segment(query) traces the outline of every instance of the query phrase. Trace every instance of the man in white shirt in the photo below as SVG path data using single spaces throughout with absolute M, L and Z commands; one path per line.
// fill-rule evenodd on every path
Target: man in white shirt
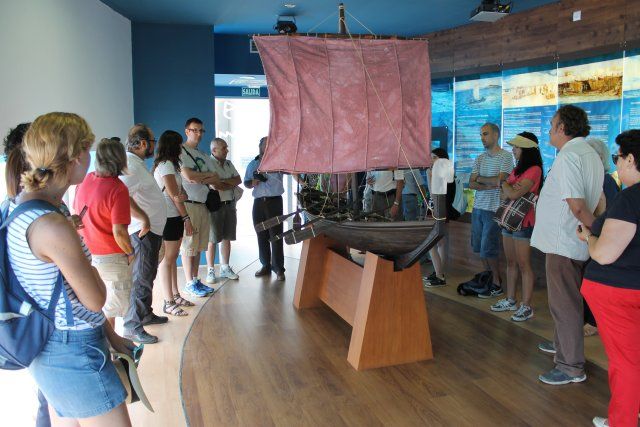
M 583 268 L 589 257 L 587 244 L 578 239 L 576 232 L 577 226 L 581 223 L 590 227 L 594 219 L 594 213 L 602 193 L 604 174 L 603 166 L 598 154 L 584 141 L 590 130 L 586 111 L 572 105 L 565 105 L 558 110 L 551 120 L 550 141 L 559 151 L 540 193 L 536 209 L 536 221 L 530 244 L 546 254 L 546 275 L 549 307 L 555 324 L 554 342 L 542 342 L 538 349 L 548 353 L 555 353 L 555 368 L 539 377 L 542 382 L 553 385 L 584 381 L 586 377 L 584 369 L 583 302 L 580 292 Z
M 384 170 L 382 171 L 373 171 L 369 173 L 367 183 L 372 186 L 372 212 L 380 214 L 395 221 L 402 219 L 402 211 L 401 207 L 402 199 L 402 191 L 404 187 L 404 171 L 400 170 Z
M 127 174 L 120 177 L 129 190 L 131 210 L 131 222 L 128 229 L 135 254 L 132 273 L 133 284 L 130 307 L 124 318 L 125 337 L 140 343 L 156 343 L 159 338 L 144 331 L 144 325 L 167 323 L 167 317 L 155 315 L 152 311 L 152 291 L 157 272 L 159 252 L 162 244 L 162 236 L 166 220 L 166 205 L 161 191 L 151 173 L 147 169 L 143 159 L 152 157 L 156 141 L 150 128 L 143 124 L 137 124 L 130 129 L 127 140 Z
M 238 186 L 242 182 L 239 174 L 231 161 L 227 159 L 228 151 L 228 145 L 223 138 L 215 138 L 210 145 L 213 170 L 217 174 L 221 181 L 218 188 L 222 205 L 219 210 L 210 214 L 210 229 L 207 253 L 208 274 L 206 280 L 208 284 L 215 281 L 214 263 L 216 244 L 221 243 L 220 258 L 221 262 L 220 277 L 236 280 L 240 277 L 233 271 L 229 264 L 231 241 L 236 240 L 236 228 L 237 224 L 235 192 L 241 191 Z
M 192 223 L 193 229 L 192 235 L 184 235 L 181 246 L 181 253 L 186 282 L 185 291 L 196 297 L 211 295 L 215 290 L 203 284 L 198 277 L 200 258 L 200 253 L 207 250 L 209 240 L 210 216 L 205 203 L 211 186 L 220 184 L 217 174 L 212 172 L 213 168 L 209 155 L 199 150 L 198 146 L 205 132 L 202 121 L 195 117 L 187 120 L 185 124 L 185 132 L 187 139 L 183 145 L 180 160 L 182 165 L 181 174 L 184 179 L 183 186 L 188 197 L 184 204 Z

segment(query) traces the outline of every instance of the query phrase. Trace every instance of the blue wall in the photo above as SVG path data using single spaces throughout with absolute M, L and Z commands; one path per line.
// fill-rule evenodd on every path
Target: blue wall
M 208 132 L 200 144 L 200 150 L 209 152 L 209 142 L 215 133 L 214 112 L 214 36 L 212 27 L 206 26 L 151 24 L 132 23 L 134 115 L 135 123 L 147 123 L 155 133 L 157 139 L 166 129 L 175 130 L 184 136 L 184 122 L 191 117 L 201 118 Z M 199 264 L 206 264 L 203 252 Z M 182 264 L 179 257 L 178 265 Z
M 242 35 L 233 35 L 217 34 L 215 37 L 215 65 L 217 74 L 248 74 L 263 75 L 264 73 L 260 58 L 257 53 L 250 53 L 249 48 L 249 43 L 250 37 Z
M 209 133 L 200 144 L 207 152 L 209 136 L 214 134 L 214 36 L 212 27 L 206 26 L 132 23 L 134 113 L 135 122 L 148 124 L 158 137 L 164 130 L 171 129 L 183 134 L 185 121 L 190 117 L 200 117 Z

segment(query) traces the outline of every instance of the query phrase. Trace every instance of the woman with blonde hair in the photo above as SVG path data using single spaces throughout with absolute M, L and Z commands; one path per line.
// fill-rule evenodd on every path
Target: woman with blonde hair
M 89 149 L 95 138 L 85 120 L 73 113 L 50 113 L 39 117 L 34 121 L 24 137 L 23 150 L 31 169 L 22 175 L 21 183 L 23 190 L 15 202 L 21 203 L 38 199 L 51 205 L 51 209 L 39 208 L 28 210 L 17 216 L 8 226 L 7 247 L 9 263 L 24 290 L 42 310 L 46 310 L 51 301 L 54 288 L 60 273 L 63 279 L 63 295 L 55 302 L 54 331 L 38 356 L 31 362 L 28 369 L 52 408 L 51 415 L 53 425 L 74 425 L 80 422 L 97 426 L 129 426 L 130 422 L 125 404 L 126 392 L 110 360 L 107 339 L 116 351 L 131 353 L 132 343 L 117 336 L 101 312 L 106 296 L 105 285 L 90 264 L 90 255 L 71 223 L 57 209 L 69 186 L 81 183 L 87 171 L 89 163 Z M 17 207 L 16 203 L 11 203 L 10 212 Z

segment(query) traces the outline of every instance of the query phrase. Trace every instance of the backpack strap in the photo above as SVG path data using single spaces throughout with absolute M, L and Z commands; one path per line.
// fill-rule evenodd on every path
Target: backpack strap
M 65 300 L 66 310 L 66 320 L 67 326 L 73 326 L 75 323 L 73 317 L 73 311 L 70 300 L 64 287 L 64 278 L 60 270 L 56 280 L 47 311 L 47 313 L 51 319 L 55 319 L 55 308 L 62 292 Z M 25 212 L 41 209 L 50 212 L 62 213 L 59 208 L 46 201 L 38 199 L 33 199 L 20 203 L 4 220 L 0 229 L 5 229 L 12 221 Z M 7 200 L 2 207 L 3 219 L 8 211 L 9 201 Z
M 183 146 L 182 145 L 182 150 L 193 160 L 195 167 L 196 167 L 198 172 L 202 172 L 201 169 L 193 155 Z
M 13 220 L 22 214 L 26 212 L 38 209 L 47 210 L 45 211 L 61 213 L 60 209 L 56 207 L 50 203 L 46 201 L 38 199 L 32 199 L 18 204 L 16 208 L 4 220 L 0 228 L 3 229 L 7 227 Z M 6 209 L 8 213 L 8 202 L 7 205 L 3 205 L 3 217 Z

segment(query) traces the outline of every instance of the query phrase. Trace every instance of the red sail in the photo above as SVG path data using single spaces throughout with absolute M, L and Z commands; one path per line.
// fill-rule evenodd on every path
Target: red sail
M 424 167 L 430 165 L 431 111 L 430 73 L 427 42 L 422 40 L 399 40 L 339 39 L 280 36 L 255 36 L 268 83 L 271 115 L 268 145 L 260 166 L 260 170 L 317 173 L 340 173 L 393 168 Z

